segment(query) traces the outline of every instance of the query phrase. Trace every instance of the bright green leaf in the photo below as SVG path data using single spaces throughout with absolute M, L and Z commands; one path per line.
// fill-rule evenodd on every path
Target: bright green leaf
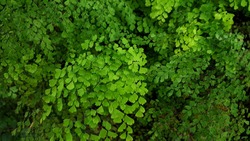
M 75 124 L 76 129 L 77 128 L 81 128 L 82 127 L 82 123 L 80 121 L 76 121 Z
M 140 111 L 138 111 L 135 116 L 137 117 L 141 117 L 139 118 L 143 117 L 143 113 Z
M 247 1 L 245 0 L 241 0 L 241 6 L 243 7 L 247 6 Z
M 61 79 L 57 82 L 59 82 L 58 88 L 57 86 L 58 91 L 62 92 L 62 91 L 64 87 L 64 81 L 65 80 Z M 60 95 L 59 96 L 60 98 Z
M 108 131 L 108 136 L 114 138 L 116 138 L 118 136 L 117 133 L 111 132 L 113 131 Z
M 74 82 L 71 82 L 67 87 L 68 90 L 73 90 L 75 87 Z
M 123 122 L 118 129 L 118 132 L 122 132 L 126 127 L 126 124 Z
M 55 87 L 53 87 L 52 90 L 51 96 L 56 97 L 57 92 L 57 88 Z
M 80 97 L 82 97 L 85 93 L 85 89 L 84 88 L 80 88 L 77 92 Z
M 126 132 L 123 132 L 120 136 L 121 139 L 126 139 Z
M 134 123 L 134 119 L 133 119 L 130 117 L 126 115 L 125 114 L 124 120 L 123 118 L 124 122 L 125 122 L 129 125 L 133 125 Z
M 59 79 L 59 78 L 61 74 L 61 70 L 60 69 L 56 69 L 55 72 L 55 79 Z
M 57 107 L 58 111 L 62 111 L 63 103 L 62 104 L 62 100 L 63 99 L 59 98 L 57 100 Z
M 92 134 L 91 133 L 90 139 L 94 141 L 99 141 L 100 139 L 100 137 L 96 135 Z
M 127 131 L 130 135 L 131 134 L 133 133 L 133 129 L 129 126 L 127 127 Z
M 133 103 L 135 103 L 138 98 L 138 95 L 137 94 L 133 94 L 129 97 L 129 101 Z
M 57 81 L 58 80 L 52 79 L 50 80 L 49 81 L 49 85 L 50 87 L 54 87 L 56 85 Z
M 73 137 L 72 137 L 71 133 L 66 133 L 66 140 L 69 141 L 73 141 Z
M 142 97 L 140 97 L 138 101 L 140 103 L 138 104 L 144 105 L 146 103 L 146 99 Z
M 104 120 L 102 124 L 107 130 L 111 130 L 111 124 L 109 122 L 105 121 Z
M 46 95 L 49 95 L 51 91 L 51 89 L 46 89 L 45 92 Z
M 63 78 L 65 76 L 66 72 L 66 71 L 67 70 L 63 69 L 62 68 L 60 77 Z
M 43 96 L 43 99 L 45 103 L 50 103 L 51 101 L 51 96 Z
M 124 115 L 125 114 L 120 111 L 120 110 L 114 109 L 113 114 L 112 112 L 111 118 L 116 119 L 114 118 L 122 119 Z
M 37 70 L 38 65 L 34 64 L 32 65 L 28 64 L 30 65 L 25 65 L 25 70 L 31 73 L 35 73 Z
M 95 41 L 97 40 L 97 35 L 93 35 L 95 36 L 92 36 L 92 40 Z
M 113 106 L 109 106 L 108 110 L 109 108 L 109 113 L 112 114 L 114 110 Z
M 95 116 L 93 119 L 93 123 L 97 124 L 101 121 L 100 120 L 99 116 Z
M 124 45 L 128 44 L 128 40 L 126 38 L 122 38 L 122 42 Z
M 72 106 L 69 110 L 70 113 L 76 113 L 77 110 L 75 106 Z
M 126 141 L 133 141 L 133 139 L 131 135 L 127 135 Z
M 104 112 L 103 106 L 101 106 L 97 109 L 97 113 L 101 114 L 105 113 Z
M 140 67 L 139 72 L 140 74 L 144 74 L 147 73 L 147 68 L 144 68 Z
M 105 138 L 107 134 L 107 130 L 106 130 L 103 128 L 102 128 L 99 134 L 99 135 L 101 138 Z
M 63 121 L 63 125 L 64 127 L 68 127 L 70 123 L 70 119 L 64 119 Z

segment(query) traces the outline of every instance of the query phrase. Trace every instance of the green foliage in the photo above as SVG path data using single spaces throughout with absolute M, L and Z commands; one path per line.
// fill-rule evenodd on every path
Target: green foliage
M 84 141 L 89 140 L 215 140 L 241 140 L 248 139 L 250 134 L 249 121 L 249 103 L 250 71 L 249 62 L 250 58 L 248 38 L 250 31 L 248 27 L 249 21 L 244 19 L 249 15 L 250 7 L 249 2 L 245 0 L 196 1 L 192 0 L 150 0 L 140 1 L 124 0 L 120 1 L 110 0 L 83 0 L 27 1 L 3 0 L 0 4 L 0 52 L 1 56 L 0 69 L 0 132 L 2 140 L 65 140 L 69 141 L 78 140 Z M 237 12 L 242 12 L 245 17 L 238 17 Z
M 136 117 L 142 117 L 145 110 L 143 106 L 146 102 L 144 96 L 147 92 L 145 80 L 145 76 L 147 69 L 143 66 L 147 63 L 143 48 L 136 44 L 131 44 L 131 40 L 135 35 L 131 30 L 135 29 L 136 18 L 133 12 L 134 7 L 131 2 L 103 1 L 94 2 L 58 1 L 51 2 L 45 1 L 41 2 L 21 1 L 20 2 L 11 1 L 2 4 L 3 8 L 1 16 L 1 33 L 3 41 L 1 45 L 2 62 L 1 66 L 2 78 L 1 86 L 3 86 L 0 96 L 10 101 L 13 99 L 12 104 L 18 103 L 16 113 L 20 114 L 16 118 L 18 123 L 12 134 L 16 135 L 25 130 L 36 138 L 39 136 L 42 140 L 73 140 L 77 139 L 86 140 L 98 140 L 102 139 L 111 140 L 118 137 L 128 140 L 132 140 L 131 134 L 134 132 L 131 127 L 134 123 L 133 115 Z M 8 95 L 4 94 L 10 90 L 13 90 Z M 28 116 L 23 117 L 24 112 Z
M 167 48 L 163 50 L 155 50 L 161 55 L 158 60 L 151 65 L 149 71 L 150 76 L 148 79 L 149 91 L 154 98 L 156 94 L 156 100 L 152 100 L 145 117 L 140 122 L 145 125 L 153 121 L 153 129 L 149 132 L 150 140 L 163 140 L 167 139 L 188 140 L 225 140 L 229 139 L 238 140 L 248 137 L 242 134 L 249 131 L 245 128 L 247 123 L 249 122 L 245 113 L 247 109 L 242 103 L 250 98 L 246 93 L 248 88 L 246 84 L 248 77 L 246 68 L 247 62 L 243 63 L 241 59 L 247 60 L 248 50 L 243 50 L 243 37 L 241 33 L 236 33 L 232 32 L 233 18 L 235 15 L 226 11 L 227 3 L 217 5 L 217 3 L 211 2 L 203 3 L 202 1 L 198 2 L 187 1 L 176 1 L 169 5 L 170 1 L 151 1 L 145 4 L 151 7 L 152 11 L 150 17 L 159 19 L 161 26 L 167 24 L 165 35 L 166 40 L 163 45 L 168 42 Z M 170 54 L 174 50 L 175 53 L 168 57 L 163 54 Z M 154 119 L 158 119 L 157 123 Z

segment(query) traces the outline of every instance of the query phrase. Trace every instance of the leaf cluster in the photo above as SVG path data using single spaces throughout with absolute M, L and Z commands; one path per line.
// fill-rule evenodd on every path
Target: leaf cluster
M 69 141 L 78 140 L 128 140 L 243 140 L 249 138 L 250 131 L 249 124 L 249 100 L 250 74 L 249 64 L 250 56 L 248 44 L 249 22 L 237 23 L 237 11 L 242 11 L 248 17 L 250 4 L 245 0 L 220 0 L 216 1 L 172 0 L 123 0 L 119 1 L 111 0 L 78 0 L 30 1 L 1 0 L 0 5 L 0 58 L 0 133 L 3 140 L 19 139 L 24 140 L 65 140 Z

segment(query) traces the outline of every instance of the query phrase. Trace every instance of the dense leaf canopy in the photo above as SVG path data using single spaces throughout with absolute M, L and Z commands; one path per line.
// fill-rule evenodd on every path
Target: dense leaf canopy
M 250 80 L 250 55 L 249 48 L 250 2 L 245 0 L 136 0 L 85 0 L 0 0 L 0 130 L 1 140 L 51 140 L 69 141 L 78 140 L 84 141 L 89 140 L 142 140 L 195 140 L 199 141 L 218 140 L 247 140 L 250 136 L 249 122 L 250 118 L 249 110 L 250 104 L 249 94 Z

